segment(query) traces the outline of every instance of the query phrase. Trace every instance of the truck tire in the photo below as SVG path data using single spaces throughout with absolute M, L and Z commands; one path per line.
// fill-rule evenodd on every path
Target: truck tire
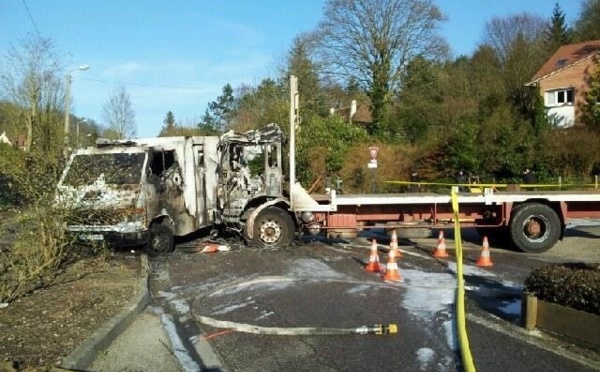
M 561 231 L 561 223 L 559 217 L 555 211 L 547 205 L 536 203 L 530 203 L 519 206 L 511 218 L 510 227 L 510 235 L 516 247 L 525 252 L 534 253 L 541 253 L 546 251 L 553 247 L 560 237 Z
M 258 246 L 279 247 L 285 247 L 291 245 L 294 239 L 295 227 L 294 223 L 290 215 L 285 211 L 276 207 L 268 207 L 259 213 L 254 222 L 253 238 L 248 241 L 250 245 Z
M 147 247 L 148 254 L 156 256 L 170 252 L 174 250 L 175 246 L 174 242 L 174 238 L 172 230 L 168 227 L 162 224 L 153 224 L 150 228 L 150 236 L 149 241 Z

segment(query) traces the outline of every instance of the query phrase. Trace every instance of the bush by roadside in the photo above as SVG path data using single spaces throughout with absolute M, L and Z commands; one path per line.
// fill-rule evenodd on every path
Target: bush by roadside
M 23 295 L 44 287 L 51 285 L 58 271 L 86 256 L 96 256 L 105 254 L 109 251 L 101 247 L 94 247 L 86 248 L 75 245 L 72 239 L 65 234 L 62 222 L 68 212 L 49 206 L 32 206 L 27 209 L 14 210 L 7 214 L 12 217 L 4 220 L 0 227 L 0 233 L 8 238 L 3 240 L 0 250 L 0 303 L 8 303 Z
M 57 208 L 54 204 L 56 185 L 63 162 L 59 154 L 35 152 L 26 153 L 16 149 L 0 146 L 0 195 L 4 195 L 0 200 L 0 248 L 0 303 L 8 303 L 31 291 L 50 286 L 57 271 L 75 262 L 83 256 L 96 255 L 106 251 L 95 247 L 91 250 L 76 246 L 72 238 L 65 234 L 64 222 L 71 212 L 63 208 Z
M 600 316 L 600 263 L 567 263 L 565 264 L 557 264 L 544 266 L 532 271 L 525 281 L 525 291 L 534 295 L 540 299 Z

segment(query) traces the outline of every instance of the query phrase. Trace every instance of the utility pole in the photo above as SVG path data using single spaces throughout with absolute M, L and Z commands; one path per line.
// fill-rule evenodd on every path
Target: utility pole
M 289 184 L 291 209 L 294 207 L 294 196 L 293 189 L 296 182 L 295 155 L 295 151 L 296 131 L 297 127 L 300 123 L 299 108 L 299 99 L 297 78 L 291 74 L 290 79 L 290 109 L 289 113 L 290 131 L 290 137 L 289 142 L 290 150 L 289 155 L 290 179 Z
M 77 122 L 76 127 L 76 148 L 78 149 L 80 146 L 80 124 L 83 123 L 87 123 L 87 119 L 84 118 L 84 119 Z
M 66 159 L 69 154 L 69 147 L 70 117 L 70 92 L 72 80 L 72 73 L 76 71 L 85 71 L 91 67 L 88 65 L 82 65 L 75 69 L 70 71 L 66 74 L 65 79 L 65 117 L 64 140 L 64 148 L 63 152 Z

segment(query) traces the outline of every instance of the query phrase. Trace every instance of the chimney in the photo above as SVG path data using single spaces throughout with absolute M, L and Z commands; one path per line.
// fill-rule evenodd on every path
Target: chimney
M 351 102 L 351 106 L 350 110 L 349 119 L 352 120 L 353 116 L 356 114 L 357 110 L 357 104 L 356 100 L 352 100 Z

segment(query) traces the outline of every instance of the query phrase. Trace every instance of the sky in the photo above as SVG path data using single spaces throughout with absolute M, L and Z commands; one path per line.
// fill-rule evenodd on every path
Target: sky
M 129 94 L 135 114 L 138 138 L 158 136 L 168 111 L 172 111 L 179 125 L 192 126 L 199 122 L 209 102 L 221 94 L 223 86 L 228 83 L 235 88 L 243 84 L 256 85 L 264 78 L 275 77 L 295 36 L 315 29 L 322 17 L 323 7 L 327 0 L 102 0 L 0 0 L 0 69 L 4 61 L 5 51 L 29 33 L 51 38 L 64 58 L 65 76 L 71 72 L 72 78 L 71 94 L 72 98 L 71 112 L 79 117 L 91 119 L 102 124 L 102 108 L 119 86 L 124 86 Z M 433 0 L 447 17 L 440 30 L 455 55 L 470 55 L 481 42 L 485 23 L 494 17 L 502 17 L 528 11 L 550 20 L 555 2 L 559 4 L 570 24 L 579 16 L 580 0 Z M 87 71 L 77 71 L 80 65 L 90 65 Z

